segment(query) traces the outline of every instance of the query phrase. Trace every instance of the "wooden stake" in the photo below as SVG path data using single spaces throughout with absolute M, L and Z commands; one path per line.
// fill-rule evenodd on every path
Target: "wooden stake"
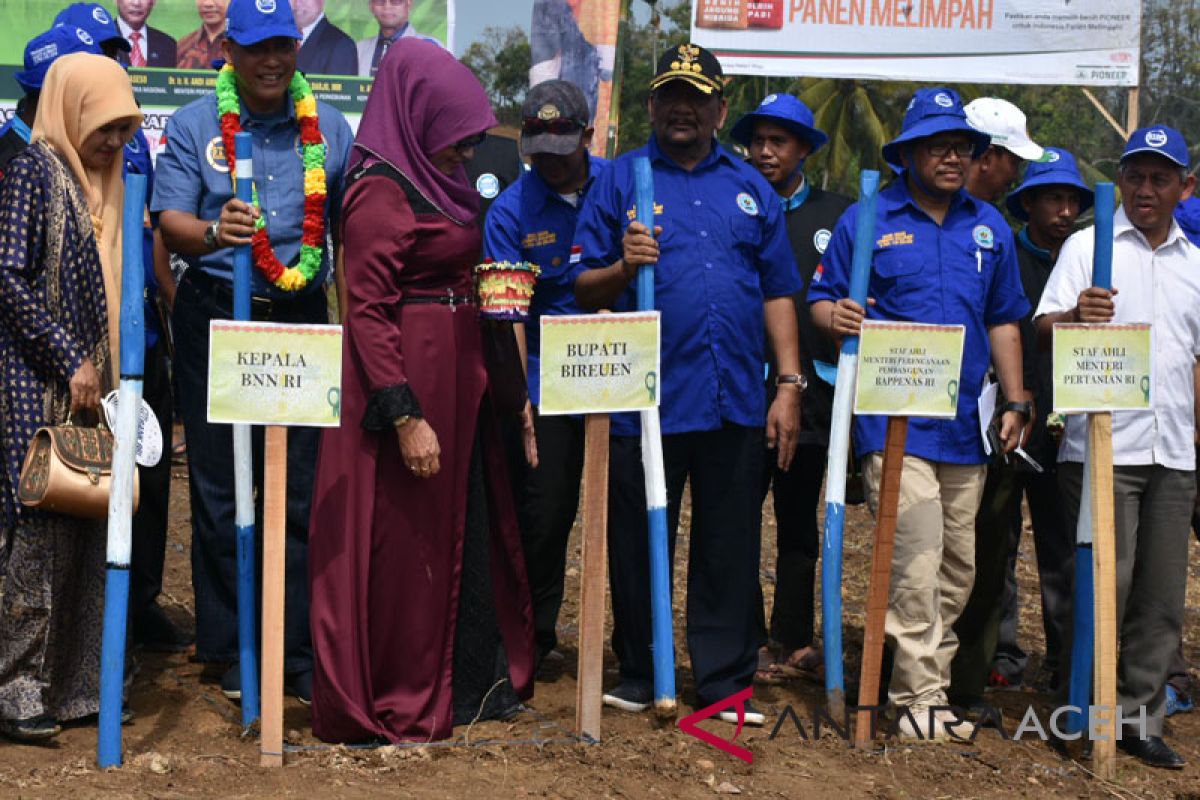
M 605 606 L 607 583 L 607 526 L 610 418 L 605 414 L 590 414 L 585 419 L 585 457 L 583 475 L 583 535 L 576 702 L 576 733 L 598 741 L 601 737 L 602 695 Z
M 1117 686 L 1116 565 L 1112 432 L 1112 413 L 1088 414 L 1089 455 L 1093 458 L 1090 474 L 1091 508 L 1093 527 L 1093 541 L 1095 608 L 1094 688 L 1096 711 L 1092 716 L 1090 728 L 1093 742 L 1093 769 L 1101 779 L 1110 780 L 1115 777 L 1115 757 Z
M 898 416 L 889 418 L 882 464 L 869 593 L 866 606 L 866 617 L 858 705 L 862 707 L 877 705 L 881 675 L 885 622 L 888 604 L 894 544 L 897 523 L 901 476 L 907 436 L 908 417 Z M 857 716 L 855 734 L 855 746 L 866 746 L 872 739 L 870 711 L 860 711 Z
M 265 432 L 262 611 L 262 668 L 260 765 L 268 767 L 283 767 L 283 752 L 283 638 L 284 616 L 286 510 L 287 502 L 287 428 L 282 426 L 267 426 Z

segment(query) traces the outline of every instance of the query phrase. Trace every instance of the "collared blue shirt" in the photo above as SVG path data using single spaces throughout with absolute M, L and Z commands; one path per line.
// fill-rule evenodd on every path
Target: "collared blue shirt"
M 576 226 L 583 200 L 598 177 L 608 169 L 609 162 L 593 155 L 589 160 L 589 178 L 578 204 L 573 206 L 547 185 L 535 169 L 528 171 L 498 196 L 489 209 L 484 232 L 484 251 L 486 256 L 496 261 L 526 261 L 539 265 L 540 271 L 531 304 L 529 319 L 525 327 L 528 352 L 528 383 L 531 403 L 538 406 L 540 399 L 540 319 L 542 315 L 583 314 L 575 301 L 572 262 L 572 248 Z
M 714 142 L 712 152 L 690 171 L 681 168 L 660 150 L 652 135 L 648 145 L 621 156 L 593 185 L 581 212 L 575 236 L 582 254 L 573 276 L 587 269 L 606 267 L 621 258 L 623 233 L 635 216 L 634 158 L 650 157 L 655 183 L 655 224 L 661 226 L 659 263 L 655 267 L 655 305 L 662 313 L 661 344 L 661 427 L 664 434 L 717 430 L 726 422 L 751 428 L 765 425 L 766 394 L 762 376 L 765 347 L 763 302 L 768 298 L 791 296 L 802 288 L 778 195 L 758 172 Z M 617 435 L 636 435 L 639 429 L 634 415 L 618 415 L 611 431 Z M 619 311 L 636 310 L 636 291 L 633 283 L 614 306 Z
M 877 302 L 866 311 L 869 319 L 965 325 L 965 339 L 956 418 L 952 419 L 910 418 L 906 453 L 933 461 L 961 464 L 978 464 L 986 462 L 977 417 L 978 398 L 991 357 L 988 327 L 1021 320 L 1030 310 L 1020 279 L 1015 240 L 1008 225 L 996 209 L 959 190 L 940 226 L 916 205 L 902 176 L 878 194 L 869 296 Z M 840 219 L 807 295 L 809 303 L 825 300 L 834 301 L 848 296 L 854 235 L 859 205 L 854 203 Z M 855 442 L 859 456 L 883 450 L 887 419 L 879 416 L 857 416 L 855 422 Z
M 154 269 L 154 226 L 143 226 L 143 266 L 145 291 L 144 318 L 146 349 L 153 347 L 157 342 L 160 330 L 159 316 L 156 301 L 158 285 Z M 145 206 L 149 209 L 153 193 L 155 175 L 148 142 L 143 131 L 139 128 L 132 140 L 125 147 L 123 153 L 123 177 L 131 174 L 144 175 L 147 179 L 147 185 Z
M 14 112 L 11 118 L 0 127 L 0 137 L 4 136 L 10 130 L 14 130 L 26 143 L 30 142 L 32 134 L 31 130 L 27 124 Z
M 215 93 L 191 102 L 172 115 L 166 127 L 166 144 L 156 162 L 157 176 L 151 211 L 177 210 L 191 213 L 204 220 L 218 219 L 222 206 L 234 195 L 222 142 Z M 304 207 L 303 167 L 298 128 L 292 103 L 286 103 L 286 111 L 270 118 L 257 118 L 242 109 L 241 128 L 253 136 L 255 185 L 271 244 L 282 264 L 293 265 L 299 257 Z M 343 178 L 353 136 L 349 125 L 338 110 L 318 100 L 319 126 L 326 144 L 327 232 L 335 226 L 341 209 Z M 233 248 L 223 248 L 204 256 L 185 256 L 190 268 L 199 268 L 220 279 L 232 281 Z M 296 297 L 268 284 L 257 270 L 253 271 L 252 294 L 273 298 Z M 327 250 L 319 274 L 301 293 L 320 290 L 331 266 Z

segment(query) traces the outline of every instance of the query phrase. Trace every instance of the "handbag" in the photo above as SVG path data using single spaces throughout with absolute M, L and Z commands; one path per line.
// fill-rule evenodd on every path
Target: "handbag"
M 106 518 L 112 482 L 113 435 L 104 427 L 85 427 L 68 424 L 43 427 L 37 430 L 27 452 L 19 478 L 18 499 L 25 506 L 81 518 Z M 135 468 L 132 508 L 136 512 L 139 502 L 139 481 Z
M 519 414 L 523 412 L 528 397 L 526 376 L 519 349 L 511 322 L 486 319 L 481 319 L 482 349 L 488 380 L 488 389 L 496 411 L 501 414 Z

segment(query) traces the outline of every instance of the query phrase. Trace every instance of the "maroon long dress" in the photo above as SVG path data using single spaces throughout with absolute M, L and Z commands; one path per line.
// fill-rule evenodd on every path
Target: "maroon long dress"
M 456 663 L 472 649 L 454 652 L 461 591 L 490 583 L 492 607 L 513 687 L 522 700 L 531 695 L 534 663 L 532 612 L 514 509 L 488 397 L 476 306 L 412 302 L 413 298 L 471 294 L 473 266 L 479 261 L 481 238 L 476 226 L 453 223 L 404 180 L 371 171 L 348 188 L 344 209 L 344 245 L 349 299 L 345 330 L 341 427 L 327 431 L 321 444 L 309 542 L 312 641 L 314 646 L 313 731 L 322 740 L 344 742 L 444 739 L 452 733 Z M 409 386 L 440 443 L 440 472 L 432 478 L 416 478 L 403 463 L 396 434 L 389 421 L 382 430 L 366 430 L 363 419 L 377 413 L 380 396 L 405 384 Z M 464 533 L 470 516 L 487 530 L 483 581 L 463 577 Z M 487 491 L 469 481 L 472 466 Z

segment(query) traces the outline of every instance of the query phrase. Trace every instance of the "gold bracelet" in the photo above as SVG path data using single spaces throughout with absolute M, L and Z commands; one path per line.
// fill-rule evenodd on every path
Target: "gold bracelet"
M 393 423 L 395 428 L 398 430 L 403 427 L 410 422 L 414 418 L 410 415 L 405 415 L 396 418 Z

